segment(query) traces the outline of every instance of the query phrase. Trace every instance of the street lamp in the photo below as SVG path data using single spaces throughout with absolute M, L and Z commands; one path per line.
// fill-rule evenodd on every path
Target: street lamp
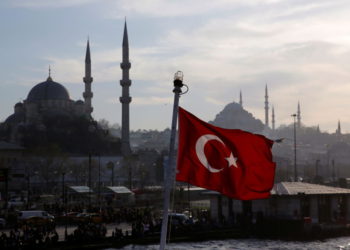
M 91 184 L 91 159 L 92 155 L 91 157 L 91 152 L 89 152 L 88 165 L 88 178 L 89 194 L 89 210 L 91 207 L 91 193 L 90 191 L 92 187 Z
M 54 181 L 55 179 L 55 182 L 53 182 L 54 186 L 55 187 L 53 187 L 51 192 L 55 194 L 55 196 L 60 197 L 58 196 L 59 190 L 58 192 L 59 188 L 59 171 L 55 170 L 56 171 L 53 171 L 54 176 L 55 175 Z M 62 197 L 62 205 L 63 203 L 63 195 Z M 56 194 L 57 192 L 57 196 Z
M 297 178 L 298 174 L 297 173 L 297 160 L 296 143 L 296 117 L 297 115 L 295 114 L 290 115 L 293 117 L 294 121 L 294 181 L 297 182 Z
M 99 171 L 98 178 L 98 199 L 99 209 L 101 212 L 101 156 L 99 152 L 98 157 L 98 167 Z
M 170 198 L 171 188 L 170 186 L 173 181 L 174 176 L 175 172 L 175 165 L 174 167 L 175 159 L 175 143 L 177 122 L 177 118 L 179 103 L 180 94 L 184 94 L 181 89 L 183 86 L 187 86 L 187 91 L 185 93 L 188 91 L 188 86 L 183 84 L 183 74 L 180 70 L 174 74 L 174 90 L 173 88 L 174 97 L 173 114 L 172 121 L 170 142 L 169 153 L 169 158 L 168 165 L 169 169 L 166 182 L 164 180 L 164 196 L 163 213 L 163 217 L 161 231 L 161 236 L 159 249 L 164 250 L 165 248 L 167 232 L 168 224 L 168 211 L 170 202 Z
M 336 179 L 335 174 L 335 161 L 336 160 L 332 159 L 332 175 L 333 181 L 334 183 Z
M 68 235 L 67 232 L 67 219 L 68 221 L 67 212 L 67 197 L 65 187 L 65 175 L 67 174 L 64 170 L 62 173 L 62 202 L 63 200 L 62 204 L 64 205 L 65 219 L 65 238 L 66 240 Z M 69 171 L 68 174 L 72 174 L 72 171 Z
M 129 184 L 129 188 L 131 191 L 133 187 L 132 172 L 132 167 L 131 163 L 134 163 L 129 161 L 131 160 L 128 159 L 128 176 Z
M 92 159 L 91 140 L 91 133 L 92 133 L 96 130 L 96 126 L 92 124 L 88 126 L 89 136 L 89 146 L 88 163 L 88 178 L 89 196 L 89 210 L 91 210 L 91 191 L 92 187 L 91 174 L 91 169 L 92 165 L 91 163 Z
M 65 174 L 67 173 L 63 172 L 62 173 L 62 199 L 63 203 L 62 201 L 63 205 L 65 202 Z
M 114 186 L 114 163 L 110 161 L 107 163 L 107 168 L 111 169 L 111 186 Z
M 26 208 L 28 209 L 30 208 L 31 196 L 31 176 L 30 172 L 28 172 L 26 177 L 27 179 L 27 203 Z M 34 171 L 32 174 L 34 177 L 34 175 L 38 175 L 39 173 L 38 171 Z
M 27 174 L 27 209 L 29 209 L 30 199 L 30 176 L 28 172 Z
M 319 176 L 318 172 L 319 174 L 318 168 L 320 160 L 318 159 L 316 159 L 315 166 L 316 170 L 315 168 L 315 182 L 318 183 L 318 174 Z
M 65 215 L 65 241 L 67 238 L 67 218 L 68 220 L 67 213 L 67 202 L 65 192 L 65 174 L 67 173 L 63 172 L 62 173 L 62 199 L 64 207 Z

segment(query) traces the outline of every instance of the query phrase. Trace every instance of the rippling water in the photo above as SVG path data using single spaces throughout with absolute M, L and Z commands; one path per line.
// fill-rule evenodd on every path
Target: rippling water
M 334 249 L 343 250 L 350 250 L 350 237 L 341 237 L 339 238 L 334 238 L 321 241 L 311 241 L 307 242 L 293 241 L 265 240 L 257 239 L 238 239 L 215 241 L 198 242 L 198 243 L 193 242 L 191 243 L 172 243 L 167 245 L 167 249 L 176 250 L 224 250 L 228 249 L 261 250 L 282 250 L 286 249 L 311 250 L 329 250 Z M 144 246 L 130 245 L 121 249 L 125 250 L 158 250 L 159 245 L 152 245 Z

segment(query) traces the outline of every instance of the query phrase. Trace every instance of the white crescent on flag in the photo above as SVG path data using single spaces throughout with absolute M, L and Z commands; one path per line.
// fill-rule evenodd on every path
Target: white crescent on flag
M 212 167 L 209 163 L 205 155 L 204 149 L 207 142 L 211 140 L 215 140 L 220 142 L 221 143 L 225 146 L 226 146 L 224 142 L 217 136 L 212 134 L 205 134 L 198 138 L 197 142 L 196 143 L 196 154 L 198 158 L 201 163 L 206 169 L 212 173 L 218 173 L 224 169 L 224 168 L 217 169 Z M 231 152 L 229 157 L 225 157 L 225 158 L 228 162 L 228 167 L 233 166 L 237 168 L 238 168 L 237 163 L 237 158 L 234 157 L 232 152 Z

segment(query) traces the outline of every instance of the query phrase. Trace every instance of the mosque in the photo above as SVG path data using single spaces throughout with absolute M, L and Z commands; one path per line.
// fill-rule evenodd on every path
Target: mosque
M 18 133 L 23 126 L 35 125 L 39 129 L 44 126 L 43 121 L 47 118 L 60 116 L 73 118 L 82 116 L 91 119 L 91 114 L 93 110 L 91 103 L 93 95 L 91 88 L 91 84 L 93 80 L 91 76 L 91 63 L 89 41 L 87 43 L 85 62 L 85 75 L 83 79 L 85 86 L 85 92 L 83 93 L 84 101 L 80 100 L 75 101 L 70 98 L 69 93 L 63 85 L 53 80 L 50 73 L 51 73 L 49 68 L 49 75 L 46 81 L 36 84 L 29 92 L 26 99 L 22 102 L 16 103 L 14 107 L 14 113 L 9 116 L 2 125 L 2 128 L 9 132 L 10 136 L 10 141 L 14 142 L 18 142 Z
M 121 124 L 121 136 L 120 141 L 110 143 L 111 147 L 107 147 L 106 140 L 92 140 L 88 133 L 82 133 L 82 129 L 87 131 L 90 124 L 97 124 L 92 117 L 93 108 L 92 101 L 93 96 L 92 87 L 93 79 L 91 69 L 91 58 L 89 41 L 87 41 L 85 60 L 84 89 L 82 94 L 83 100 L 72 100 L 67 89 L 51 77 L 50 68 L 47 80 L 34 85 L 23 102 L 15 103 L 14 111 L 0 126 L 0 169 L 11 169 L 9 173 L 13 178 L 11 183 L 24 183 L 23 177 L 17 180 L 13 177 L 16 173 L 17 165 L 21 165 L 21 161 L 16 160 L 16 152 L 22 153 L 27 146 L 21 143 L 25 133 L 32 135 L 31 141 L 39 140 L 52 133 L 57 135 L 50 138 L 53 143 L 65 139 L 65 150 L 73 155 L 87 155 L 91 157 L 91 145 L 105 154 L 105 158 L 101 157 L 102 166 L 106 165 L 104 159 L 108 162 L 112 159 L 107 157 L 114 156 L 117 165 L 122 161 L 117 157 L 131 158 L 129 119 L 129 106 L 132 100 L 129 94 L 130 83 L 129 72 L 131 65 L 129 58 L 129 48 L 127 28 L 125 21 L 122 48 L 122 61 L 120 65 L 122 72 L 122 77 L 120 81 L 122 95 L 119 99 L 122 111 Z M 308 161 L 313 161 L 320 164 L 318 175 L 329 176 L 329 164 L 334 157 L 342 168 L 350 161 L 350 136 L 347 143 L 338 144 L 333 148 L 331 144 L 346 138 L 342 134 L 339 120 L 335 136 L 331 137 L 326 133 L 321 133 L 319 129 L 309 129 L 302 125 L 300 104 L 298 103 L 297 109 L 294 119 L 298 134 L 298 145 L 305 147 L 298 151 L 298 164 L 310 167 Z M 242 93 L 240 92 L 239 101 L 228 104 L 215 118 L 211 123 L 217 126 L 228 128 L 243 129 L 255 133 L 268 135 L 272 138 L 292 138 L 292 127 L 276 128 L 276 120 L 274 107 L 270 108 L 268 89 L 266 85 L 264 106 L 265 116 L 264 122 L 257 119 L 243 107 Z M 283 144 L 274 145 L 277 165 L 286 167 L 285 173 L 289 173 L 287 168 L 291 165 L 293 141 L 289 139 Z M 142 140 L 147 139 L 146 146 L 155 145 L 161 145 L 160 141 L 150 141 L 153 136 L 141 134 Z M 165 130 L 163 138 L 163 145 L 167 145 L 169 136 Z M 60 121 L 67 119 L 76 122 L 68 125 Z M 118 152 L 108 152 L 108 148 L 117 149 Z M 10 142 L 18 145 L 15 149 L 13 144 L 6 144 Z M 72 152 L 78 148 L 81 152 Z M 330 147 L 325 149 L 324 145 L 330 145 Z M 147 154 L 144 158 L 150 158 Z M 106 181 L 110 180 L 107 175 Z M 23 186 L 17 189 L 22 190 Z M 131 176 L 131 171 L 127 174 Z M 35 131 L 40 133 L 31 133 Z
M 82 94 L 84 100 L 72 100 L 67 89 L 61 84 L 53 80 L 51 76 L 51 70 L 49 67 L 49 74 L 46 80 L 35 85 L 29 92 L 26 99 L 22 102 L 16 103 L 14 107 L 14 113 L 9 116 L 3 123 L 0 123 L 0 139 L 21 145 L 21 140 L 23 136 L 23 131 L 30 127 L 43 131 L 48 129 L 47 120 L 66 119 L 74 120 L 75 119 L 81 119 L 85 120 L 87 124 L 94 121 L 92 115 L 93 110 L 92 103 L 93 93 L 91 88 L 93 80 L 91 69 L 91 58 L 89 41 L 87 41 L 85 60 L 85 74 L 83 78 L 85 88 Z M 129 88 L 131 84 L 129 77 L 129 70 L 131 66 L 129 59 L 129 50 L 127 28 L 125 21 L 122 47 L 123 47 L 122 63 L 120 65 L 123 77 L 119 84 L 122 86 L 122 95 L 119 100 L 122 104 L 122 149 L 125 155 L 130 154 L 129 131 L 129 104 L 131 101 L 129 94 Z
M 14 113 L 9 116 L 0 126 L 0 140 L 21 144 L 21 131 L 31 126 L 43 131 L 50 128 L 44 122 L 48 119 L 52 119 L 55 121 L 60 117 L 65 117 L 69 119 L 84 119 L 91 122 L 93 121 L 92 112 L 93 112 L 92 99 L 93 98 L 92 85 L 91 59 L 89 41 L 87 41 L 85 60 L 85 74 L 83 78 L 85 88 L 82 94 L 84 100 L 74 100 L 70 99 L 69 93 L 63 85 L 53 80 L 50 73 L 50 68 L 46 81 L 36 84 L 29 92 L 26 99 L 22 102 L 16 103 L 14 107 Z M 269 135 L 276 130 L 275 111 L 273 106 L 270 113 L 270 105 L 267 84 L 265 90 L 265 96 L 264 108 L 265 118 L 263 122 L 255 118 L 243 108 L 242 94 L 240 91 L 240 98 L 238 103 L 233 103 L 229 105 L 220 113 L 216 117 L 212 123 L 220 127 L 243 129 L 251 132 Z M 120 65 L 122 72 L 122 79 L 119 81 L 122 88 L 122 95 L 119 99 L 122 107 L 121 132 L 121 151 L 124 157 L 131 155 L 130 138 L 129 106 L 132 100 L 129 94 L 129 89 L 131 85 L 131 81 L 129 78 L 129 72 L 131 65 L 129 58 L 129 48 L 127 26 L 125 21 L 122 45 L 122 61 Z M 297 128 L 302 128 L 300 105 L 298 101 L 297 111 L 295 115 Z M 338 122 L 338 127 L 336 133 L 339 138 L 341 135 L 340 122 Z

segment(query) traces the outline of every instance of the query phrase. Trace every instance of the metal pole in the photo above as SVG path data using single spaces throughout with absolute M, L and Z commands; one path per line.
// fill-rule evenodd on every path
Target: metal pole
M 129 180 L 128 179 L 129 183 L 129 188 L 131 191 L 133 187 L 132 178 L 132 168 L 130 158 L 128 160 L 128 165 L 129 171 L 128 175 L 129 174 L 128 178 Z
M 296 114 L 291 115 L 293 116 L 294 120 L 294 181 L 297 182 L 297 175 L 298 177 L 297 170 L 297 160 L 296 143 Z
M 191 206 L 190 191 L 190 186 L 189 182 L 187 186 L 188 197 L 188 201 L 189 213 L 190 218 L 191 216 Z
M 62 204 L 64 204 L 64 177 L 65 173 L 63 171 L 62 176 Z
M 68 221 L 67 212 L 67 204 L 65 190 L 65 174 L 67 173 L 63 172 L 62 175 L 62 197 L 64 206 L 65 216 L 65 240 L 67 240 L 67 219 Z
M 336 160 L 332 159 L 332 174 L 333 182 L 335 182 L 335 161 Z
M 318 181 L 318 177 L 319 173 L 318 175 L 319 170 L 318 172 L 318 166 L 320 161 L 318 158 L 316 161 L 316 170 L 315 179 L 317 183 Z
M 9 198 L 8 195 L 9 197 L 8 192 L 8 181 L 9 173 L 8 175 L 9 171 L 7 170 L 9 170 L 7 167 L 5 170 L 4 168 L 5 178 L 5 206 L 7 210 L 8 208 L 8 202 Z
M 27 209 L 29 209 L 30 203 L 30 176 L 28 172 L 27 179 L 27 190 L 28 188 L 27 195 Z
M 98 156 L 99 158 L 99 168 L 98 183 L 98 197 L 99 209 L 101 212 L 101 157 L 100 152 Z
M 89 184 L 88 182 L 89 189 L 89 193 L 88 191 L 89 197 L 89 210 L 91 210 L 91 152 L 89 152 L 88 167 L 89 167 L 88 171 L 89 171 L 88 175 L 89 173 Z
M 169 168 L 168 174 L 166 175 L 167 179 L 164 182 L 164 194 L 163 215 L 161 235 L 160 244 L 159 250 L 164 250 L 165 248 L 167 234 L 168 222 L 168 213 L 170 201 L 171 186 L 174 180 L 175 160 L 175 142 L 176 136 L 177 118 L 179 102 L 179 98 L 181 93 L 181 87 L 183 86 L 182 79 L 182 71 L 180 77 L 180 71 L 175 74 L 173 93 L 174 91 L 174 99 L 173 112 L 172 121 L 171 134 L 169 152 L 168 168 Z M 175 77 L 179 72 L 179 78 Z
M 114 186 L 114 163 L 112 166 L 112 186 Z

